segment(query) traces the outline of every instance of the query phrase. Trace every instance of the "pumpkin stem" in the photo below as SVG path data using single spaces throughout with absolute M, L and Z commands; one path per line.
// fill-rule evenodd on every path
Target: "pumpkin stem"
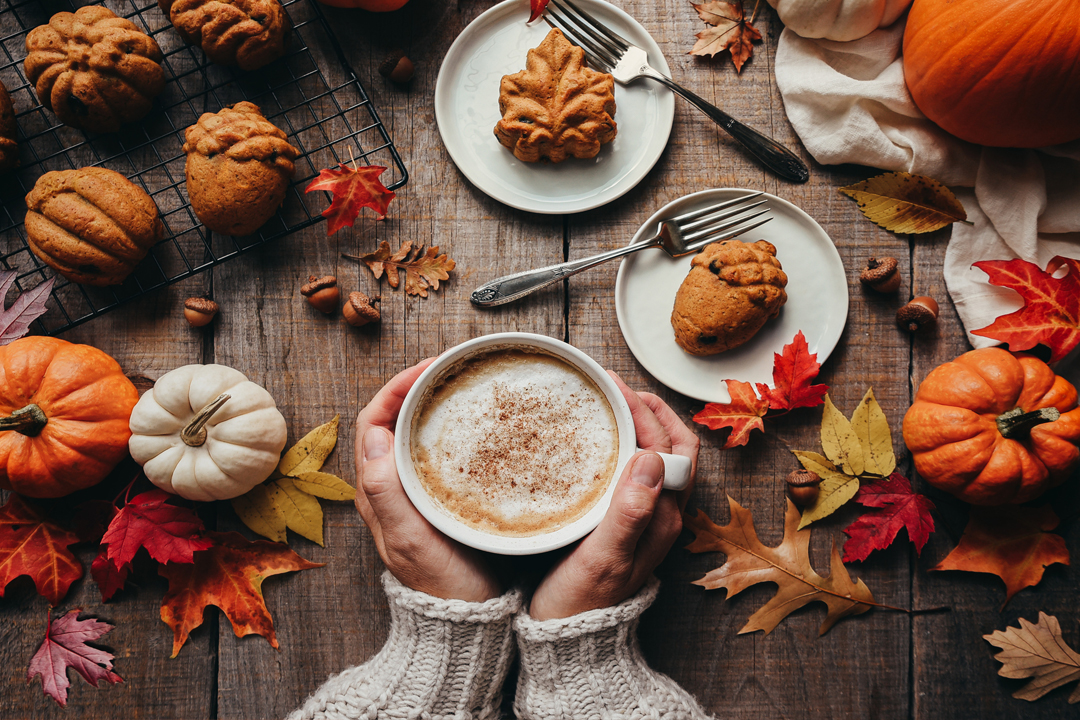
M 1019 438 L 1026 437 L 1035 426 L 1048 422 L 1057 421 L 1060 417 L 1060 411 L 1053 407 L 1044 408 L 1036 411 L 1026 412 L 1019 407 L 1000 415 L 997 419 L 997 426 L 1002 436 L 1006 438 Z
M 35 404 L 30 404 L 13 412 L 8 417 L 0 418 L 0 431 L 7 430 L 13 430 L 29 437 L 36 437 L 48 422 L 48 418 L 39 406 Z
M 207 433 L 204 427 L 214 414 L 230 399 L 230 394 L 223 393 L 214 400 L 206 405 L 195 415 L 191 421 L 181 432 L 181 438 L 186 445 L 193 447 L 199 447 L 205 443 Z

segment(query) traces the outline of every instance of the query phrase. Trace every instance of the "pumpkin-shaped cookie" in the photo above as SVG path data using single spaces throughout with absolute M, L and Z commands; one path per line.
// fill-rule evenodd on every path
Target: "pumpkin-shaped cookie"
M 186 174 L 188 193 L 194 212 L 207 228 L 223 234 L 238 236 L 252 234 L 271 218 L 283 202 L 299 151 L 287 142 L 285 133 L 264 117 L 257 106 L 249 102 L 242 102 L 217 112 L 204 114 L 185 132 Z
M 237 370 L 221 365 L 187 365 L 167 373 L 141 398 L 131 414 L 129 447 L 132 457 L 141 464 L 147 477 L 161 489 L 191 500 L 206 501 L 238 497 L 266 479 L 277 466 L 287 439 L 286 423 L 269 393 Z
M 292 26 L 290 18 L 278 0 L 158 0 L 158 4 L 185 41 L 200 46 L 212 62 L 223 65 L 236 65 L 247 71 L 259 68 L 284 55 L 288 36 Z
M 18 166 L 19 162 L 17 143 L 17 125 L 13 105 L 9 94 L 5 86 L 0 81 L 0 174 Z
M 115 132 L 121 125 L 139 120 L 150 111 L 154 97 L 163 90 L 165 79 L 161 65 L 162 53 L 156 42 L 129 21 L 100 6 L 85 6 L 73 13 L 63 12 L 55 14 L 48 24 L 33 29 L 26 37 L 25 71 L 43 105 L 53 111 L 64 124 L 95 132 Z
M 102 286 L 121 283 L 162 236 L 163 228 L 156 205 L 146 192 L 115 171 L 96 167 L 49 172 L 40 177 L 26 199 L 28 211 L 24 222 L 30 249 L 44 262 L 73 282 Z
M 690 271 L 677 292 L 671 319 L 678 345 L 688 353 L 701 356 L 715 354 L 740 346 L 752 338 L 768 320 L 778 315 L 787 298 L 785 289 L 788 279 L 776 257 L 776 248 L 764 239 L 749 245 L 736 239 L 709 245 L 692 260 Z

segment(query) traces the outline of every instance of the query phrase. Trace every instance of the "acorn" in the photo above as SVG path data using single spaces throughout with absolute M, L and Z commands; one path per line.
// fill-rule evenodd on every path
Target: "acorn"
M 876 291 L 884 293 L 894 292 L 900 287 L 901 279 L 896 258 L 890 257 L 885 257 L 879 260 L 873 257 L 869 257 L 866 266 L 860 275 L 861 282 L 866 286 Z
M 803 469 L 791 471 L 787 478 L 787 492 L 792 501 L 800 507 L 805 507 L 813 504 L 819 496 L 821 479 L 816 473 Z
M 202 327 L 210 323 L 219 311 L 219 307 L 216 302 L 204 297 L 191 297 L 184 301 L 184 316 L 188 323 L 193 327 Z
M 379 74 L 398 84 L 407 84 L 412 78 L 414 74 L 414 66 L 411 60 L 406 56 L 402 50 L 398 49 L 390 54 L 382 63 L 378 69 Z
M 340 299 L 340 293 L 335 276 L 325 276 L 321 277 L 309 276 L 309 282 L 302 287 L 300 292 L 309 304 L 325 314 L 331 314 L 336 310 Z
M 382 300 L 379 296 L 369 299 L 363 292 L 355 291 L 350 293 L 346 302 L 342 309 L 343 316 L 350 325 L 357 327 L 363 326 L 373 322 L 379 322 L 381 318 L 380 312 L 374 305 Z
M 896 318 L 898 325 L 903 329 L 912 333 L 932 329 L 936 324 L 939 312 L 939 305 L 932 297 L 924 296 L 914 297 L 908 304 L 902 307 L 897 311 Z

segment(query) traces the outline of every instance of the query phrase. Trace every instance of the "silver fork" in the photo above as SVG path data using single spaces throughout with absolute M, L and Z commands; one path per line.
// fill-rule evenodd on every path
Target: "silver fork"
M 552 27 L 558 29 L 573 43 L 583 49 L 591 64 L 597 69 L 609 73 L 622 85 L 641 77 L 646 77 L 662 83 L 706 114 L 740 143 L 765 167 L 786 180 L 799 183 L 806 182 L 809 177 L 809 169 L 796 155 L 779 143 L 736 120 L 718 108 L 681 86 L 649 64 L 646 51 L 623 38 L 569 0 L 549 0 L 543 19 Z
M 691 253 L 713 242 L 727 240 L 767 223 L 772 217 L 754 220 L 769 213 L 768 207 L 756 212 L 751 211 L 765 204 L 766 200 L 748 203 L 764 193 L 756 192 L 751 194 L 692 211 L 660 222 L 656 235 L 644 241 L 586 258 L 504 276 L 479 287 L 471 295 L 471 302 L 482 307 L 496 306 L 516 300 L 534 291 L 605 262 L 651 247 L 660 247 L 673 258 Z

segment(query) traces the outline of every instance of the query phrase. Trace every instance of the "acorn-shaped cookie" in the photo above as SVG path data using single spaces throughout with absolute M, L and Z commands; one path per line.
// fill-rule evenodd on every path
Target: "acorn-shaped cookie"
M 17 125 L 13 105 L 6 87 L 0 81 L 0 173 L 6 172 L 18 166 L 19 162 L 17 143 Z
M 43 261 L 73 282 L 101 286 L 121 283 L 162 236 L 163 228 L 156 205 L 146 192 L 115 171 L 97 167 L 49 172 L 40 177 L 26 199 L 27 210 L 25 228 L 30 249 Z
M 737 239 L 709 245 L 693 259 L 690 271 L 677 292 L 671 319 L 677 344 L 688 353 L 701 356 L 715 354 L 740 346 L 752 338 L 768 320 L 778 315 L 787 298 L 785 288 L 788 279 L 776 257 L 776 248 L 764 239 L 749 245 Z
M 53 111 L 64 124 L 94 132 L 114 132 L 123 125 L 143 118 L 151 109 L 154 98 L 163 90 L 165 82 L 161 51 L 156 41 L 138 29 L 136 25 L 101 6 L 85 6 L 73 13 L 61 12 L 52 16 L 49 23 L 30 30 L 26 38 L 27 55 L 24 65 L 26 75 L 44 106 Z
M 160 7 L 186 42 L 200 46 L 211 61 L 223 65 L 237 65 L 241 70 L 250 71 L 262 67 L 285 54 L 287 39 L 292 27 L 292 21 L 278 0 L 157 0 Z
M 193 210 L 206 227 L 218 233 L 239 236 L 252 234 L 271 218 L 283 202 L 299 151 L 286 141 L 286 134 L 265 118 L 257 106 L 249 102 L 242 102 L 217 112 L 204 114 L 185 132 L 186 174 L 187 188 Z

